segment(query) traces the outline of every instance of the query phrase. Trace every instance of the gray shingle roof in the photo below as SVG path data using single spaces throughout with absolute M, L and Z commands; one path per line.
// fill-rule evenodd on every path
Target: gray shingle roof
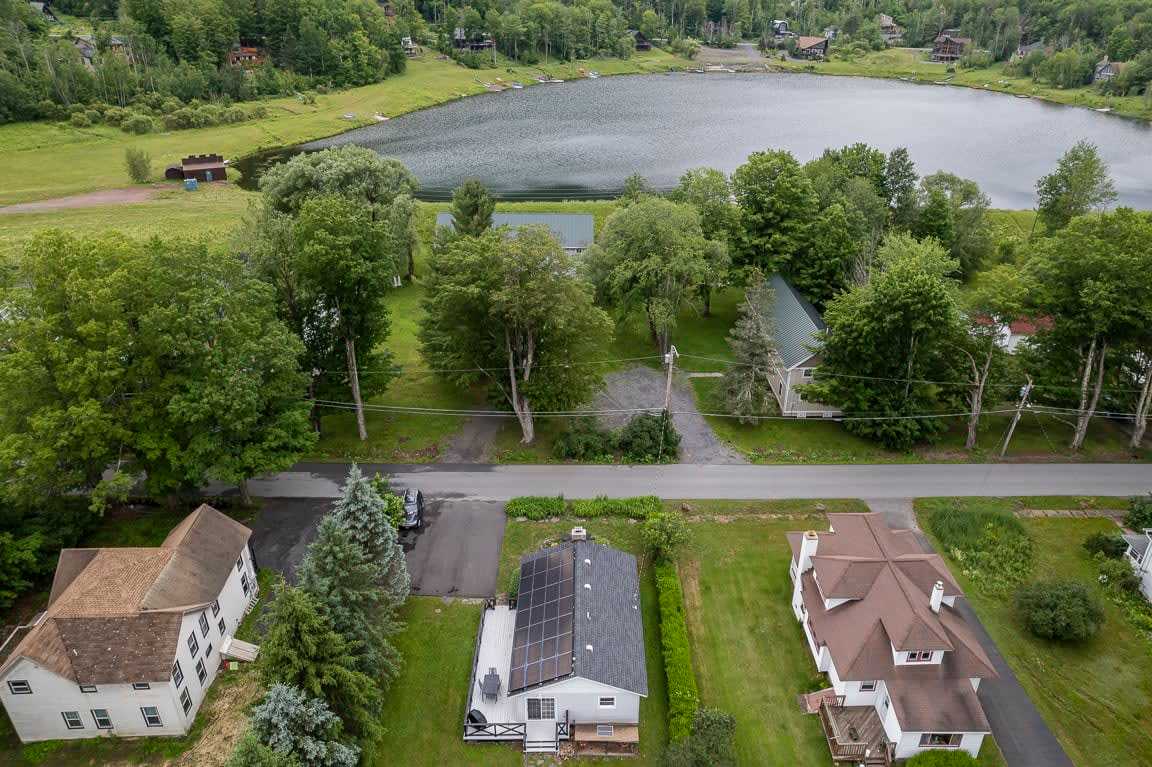
M 641 614 L 637 562 L 633 555 L 599 544 L 579 540 L 575 546 L 575 599 L 574 673 L 579 676 L 643 695 L 648 695 L 643 623 Z
M 773 326 L 772 330 L 778 353 L 785 368 L 792 368 L 813 356 L 812 347 L 817 345 L 816 334 L 825 327 L 817 310 L 805 299 L 780 274 L 773 274 L 769 281 L 774 294 L 773 309 Z
M 1149 547 L 1150 541 L 1148 534 L 1144 533 L 1138 534 L 1124 534 L 1123 537 L 1132 548 L 1137 557 L 1142 559 Z
M 493 226 L 503 226 L 516 227 L 530 225 L 544 225 L 549 227 L 565 249 L 585 249 L 594 241 L 594 217 L 589 214 L 564 214 L 528 213 L 522 214 L 494 213 L 493 218 Z M 452 214 L 448 212 L 437 213 L 436 226 L 450 227 L 454 225 Z

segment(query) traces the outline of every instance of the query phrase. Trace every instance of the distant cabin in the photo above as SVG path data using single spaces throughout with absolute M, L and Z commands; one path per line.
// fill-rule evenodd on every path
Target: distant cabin
M 773 35 L 778 41 L 791 36 L 796 36 L 790 30 L 789 24 L 788 20 L 778 19 L 772 21 L 771 26 Z
M 1013 57 L 1016 60 L 1020 60 L 1034 52 L 1040 52 L 1047 53 L 1047 46 L 1043 40 L 1039 40 L 1031 43 L 1019 45 Z
M 931 55 L 931 61 L 950 63 L 960 59 L 972 42 L 970 38 L 956 36 L 957 30 L 946 30 L 935 39 Z
M 95 58 L 100 52 L 95 38 L 88 34 L 78 34 L 72 36 L 72 42 L 80 54 L 84 67 L 93 71 Z M 128 56 L 129 52 L 128 44 L 122 37 L 112 36 L 107 39 L 106 50 L 110 52 L 118 53 Z
M 246 69 L 252 69 L 257 68 L 263 64 L 265 60 L 265 55 L 262 48 L 254 46 L 236 46 L 227 53 L 227 60 L 229 65 Z
M 901 44 L 904 30 L 895 21 L 892 16 L 885 14 L 879 14 L 877 21 L 883 38 L 888 45 L 896 45 Z
M 799 36 L 796 41 L 796 46 L 794 52 L 794 56 L 805 59 L 819 59 L 821 60 L 826 58 L 829 44 L 829 38 L 820 36 Z
M 217 154 L 205 154 L 185 157 L 179 165 L 173 165 L 166 167 L 165 178 L 171 180 L 178 180 L 195 179 L 201 182 L 223 181 L 227 179 L 227 161 Z
M 454 29 L 453 40 L 454 47 L 458 50 L 467 50 L 474 53 L 481 52 L 494 48 L 495 44 L 490 35 L 486 33 L 479 33 L 471 35 L 467 34 L 464 28 L 458 27 Z
M 820 354 L 815 350 L 819 344 L 818 334 L 826 327 L 819 313 L 782 275 L 776 274 L 768 281 L 773 291 L 772 331 L 777 353 L 777 367 L 772 373 L 772 388 L 778 402 L 781 415 L 797 417 L 831 417 L 840 415 L 841 411 L 823 404 L 804 399 L 797 391 L 798 386 L 813 383 L 815 371 L 820 363 Z
M 415 43 L 411 37 L 407 36 L 401 38 L 401 44 L 406 56 L 410 57 L 414 57 L 418 55 L 420 51 L 420 47 Z
M 49 21 L 53 23 L 59 23 L 59 20 L 46 2 L 34 2 L 30 1 L 28 4 L 33 11 L 41 15 Z
M 629 33 L 633 36 L 634 42 L 634 47 L 636 51 L 650 51 L 652 48 L 652 42 L 647 38 L 638 30 L 630 30 Z
M 566 251 L 573 254 L 581 252 L 591 245 L 594 239 L 594 217 L 589 214 L 556 214 L 530 213 L 520 214 L 494 213 L 492 219 L 492 227 L 508 226 L 513 228 L 530 225 L 543 225 L 548 227 Z M 436 226 L 454 228 L 454 219 L 450 212 L 442 212 L 436 216 Z
M 1102 82 L 1110 80 L 1121 74 L 1126 66 L 1125 62 L 1114 62 L 1105 57 L 1095 65 L 1093 77 L 1093 82 Z

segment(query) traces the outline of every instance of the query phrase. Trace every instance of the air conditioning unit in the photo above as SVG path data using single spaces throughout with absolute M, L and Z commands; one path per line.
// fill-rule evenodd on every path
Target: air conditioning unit
M 571 529 L 570 538 L 573 541 L 588 541 L 588 535 L 587 530 L 583 527 L 578 526 Z

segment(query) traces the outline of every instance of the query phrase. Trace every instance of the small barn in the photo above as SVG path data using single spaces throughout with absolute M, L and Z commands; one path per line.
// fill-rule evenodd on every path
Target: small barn
M 821 60 L 826 58 L 828 49 L 829 41 L 828 37 L 816 36 L 801 36 L 797 38 L 794 53 L 795 57 L 806 59 L 817 59 Z
M 183 158 L 180 164 L 168 166 L 165 172 L 165 178 L 171 180 L 178 180 L 195 179 L 200 182 L 223 181 L 227 179 L 227 161 L 219 154 L 205 154 L 203 155 L 193 155 Z

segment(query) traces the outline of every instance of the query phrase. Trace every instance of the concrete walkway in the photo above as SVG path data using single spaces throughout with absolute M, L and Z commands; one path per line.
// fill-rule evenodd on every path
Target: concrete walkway
M 1000 676 L 982 681 L 978 694 L 996 741 L 1009 767 L 1072 767 L 1072 762 L 1032 702 L 967 600 L 961 598 L 957 603 L 957 610 L 971 627 Z M 919 530 L 913 510 L 913 499 L 877 499 L 865 501 L 872 511 L 884 513 L 890 527 L 894 529 L 910 529 Z M 916 536 L 926 552 L 935 551 L 923 533 Z

